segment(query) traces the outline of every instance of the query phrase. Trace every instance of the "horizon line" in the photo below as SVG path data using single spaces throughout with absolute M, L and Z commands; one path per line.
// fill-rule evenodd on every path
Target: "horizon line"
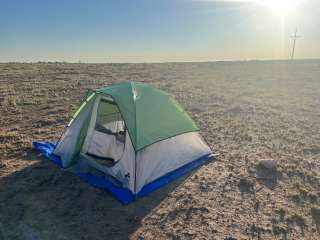
M 205 63 L 226 62 L 235 62 L 266 61 L 295 61 L 316 60 L 320 60 L 320 57 L 311 58 L 313 57 L 309 58 L 301 58 L 289 59 L 279 58 L 271 59 L 273 58 L 267 59 L 257 59 L 236 59 L 214 60 L 196 60 L 188 61 L 184 60 L 178 61 L 148 61 L 144 62 L 136 61 L 138 62 L 133 61 L 129 61 L 127 62 L 123 61 L 105 62 L 92 62 L 88 61 L 88 62 L 81 60 L 75 61 L 53 60 L 48 60 L 26 61 L 0 61 L 0 64 L 21 63 L 21 64 L 26 63 L 34 64 L 47 63 L 58 63 L 79 64 L 149 64 L 176 63 Z

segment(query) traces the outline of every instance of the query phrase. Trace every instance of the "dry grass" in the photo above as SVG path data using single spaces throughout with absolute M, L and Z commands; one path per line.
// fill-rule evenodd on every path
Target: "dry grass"
M 320 235 L 320 94 L 320 61 L 303 61 L 289 62 L 271 61 L 267 62 L 135 64 L 70 64 L 58 63 L 18 64 L 0 64 L 0 153 L 0 239 L 125 239 L 129 237 L 144 239 L 317 239 Z M 87 88 L 94 88 L 120 81 L 133 81 L 148 82 L 173 94 L 195 118 L 211 147 L 221 154 L 218 160 L 203 167 L 176 188 L 156 193 L 129 206 L 122 206 L 108 194 L 80 182 L 77 178 L 61 172 L 34 152 L 31 147 L 31 140 L 57 140 Z M 258 160 L 269 158 L 278 160 L 276 179 L 256 179 Z

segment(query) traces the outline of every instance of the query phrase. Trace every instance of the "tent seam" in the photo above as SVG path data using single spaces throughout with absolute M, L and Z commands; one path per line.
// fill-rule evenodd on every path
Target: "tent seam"
M 134 82 L 130 82 L 131 88 L 132 97 L 134 108 L 134 114 L 135 124 L 134 122 L 135 130 L 135 144 L 137 147 L 137 127 L 136 110 L 137 110 L 136 107 L 136 102 L 134 91 L 135 91 L 133 83 Z M 136 190 L 137 174 L 137 162 L 136 158 L 138 150 L 137 152 L 136 147 L 134 147 L 135 155 L 135 171 L 134 188 L 134 194 L 136 194 Z

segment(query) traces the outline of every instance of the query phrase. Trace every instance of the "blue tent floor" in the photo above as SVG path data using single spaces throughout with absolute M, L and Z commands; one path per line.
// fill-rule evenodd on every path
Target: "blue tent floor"
M 135 199 L 140 198 L 157 189 L 165 185 L 183 175 L 201 166 L 206 163 L 213 158 L 214 154 L 207 154 L 171 172 L 170 172 L 163 176 L 144 186 L 137 194 L 133 194 L 129 189 L 116 186 L 111 182 L 104 177 L 99 176 L 95 176 L 89 173 L 76 173 L 80 178 L 92 185 L 96 187 L 104 189 L 108 191 L 122 203 L 124 204 L 128 204 L 134 201 Z M 33 142 L 33 146 L 40 151 L 49 159 L 61 168 L 63 169 L 62 163 L 60 157 L 52 153 L 55 149 L 56 145 L 54 143 L 46 142 Z

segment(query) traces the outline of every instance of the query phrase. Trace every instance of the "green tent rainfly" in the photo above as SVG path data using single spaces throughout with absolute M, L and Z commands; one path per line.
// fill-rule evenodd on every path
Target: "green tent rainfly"
M 136 151 L 138 151 L 147 146 L 159 141 L 187 132 L 197 131 L 198 129 L 195 123 L 184 110 L 177 101 L 176 101 L 165 92 L 146 84 L 130 82 L 132 83 L 125 83 L 103 88 L 97 90 L 97 93 L 102 93 L 110 95 L 117 104 L 127 126 L 132 143 Z

